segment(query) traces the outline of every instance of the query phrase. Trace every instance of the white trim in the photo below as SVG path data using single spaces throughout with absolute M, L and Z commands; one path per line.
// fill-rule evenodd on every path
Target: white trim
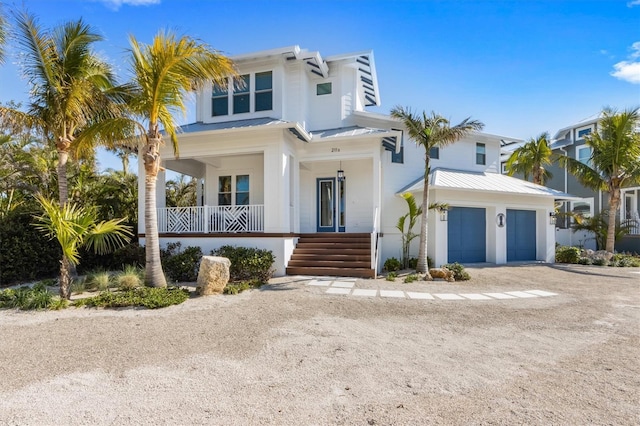
M 590 155 L 591 157 L 592 148 L 589 146 L 585 145 L 581 145 L 581 146 L 576 147 L 576 151 L 575 153 L 576 159 L 586 165 L 587 165 L 591 167 Z M 580 153 L 586 150 L 590 151 L 589 152 L 589 157 L 586 161 L 582 161 L 580 158 Z

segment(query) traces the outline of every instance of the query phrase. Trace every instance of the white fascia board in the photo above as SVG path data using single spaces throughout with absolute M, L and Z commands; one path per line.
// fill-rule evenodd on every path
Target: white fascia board
M 312 52 L 306 52 L 301 55 L 304 61 L 313 60 L 317 64 L 319 68 L 319 72 L 321 73 L 324 78 L 327 78 L 329 74 L 328 66 L 321 56 L 318 51 Z
M 231 56 L 230 58 L 235 62 L 240 61 L 252 60 L 252 59 L 284 55 L 282 54 L 288 53 L 292 53 L 298 60 L 303 51 L 297 44 L 292 46 L 279 48 L 249 53 Z
M 392 130 L 382 129 L 384 132 L 356 135 L 334 136 L 323 138 L 315 136 L 311 133 L 311 142 L 317 143 L 320 142 L 327 142 L 336 141 L 351 140 L 374 139 L 381 139 L 386 136 L 393 136 L 400 137 L 401 132 L 396 130 Z

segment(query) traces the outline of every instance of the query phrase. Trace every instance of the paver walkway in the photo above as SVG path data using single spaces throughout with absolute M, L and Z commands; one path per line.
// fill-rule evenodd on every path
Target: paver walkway
M 316 287 L 326 287 L 325 294 L 336 295 L 347 295 L 359 297 L 376 297 L 408 299 L 425 300 L 464 300 L 468 301 L 517 299 L 555 296 L 559 294 L 536 289 L 528 290 L 518 290 L 502 292 L 476 293 L 463 293 L 459 294 L 449 293 L 432 293 L 395 290 L 354 288 L 356 280 L 355 278 L 342 278 L 336 279 L 315 277 L 317 278 L 310 278 L 306 285 Z

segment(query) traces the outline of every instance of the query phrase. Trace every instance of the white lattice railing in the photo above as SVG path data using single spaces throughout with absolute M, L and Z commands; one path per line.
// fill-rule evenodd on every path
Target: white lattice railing
M 629 235 L 640 235 L 640 218 L 638 212 L 634 212 L 629 215 L 630 216 L 627 220 L 630 225 Z
M 158 208 L 158 233 L 226 233 L 249 232 L 264 232 L 264 205 L 240 205 L 238 206 L 202 206 Z

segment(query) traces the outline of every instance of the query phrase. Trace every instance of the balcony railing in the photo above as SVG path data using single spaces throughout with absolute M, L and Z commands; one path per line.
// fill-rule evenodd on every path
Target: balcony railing
M 629 233 L 631 235 L 640 235 L 640 218 L 638 213 L 637 211 L 631 213 L 627 215 L 627 222 L 630 226 Z
M 239 205 L 237 206 L 203 206 L 158 208 L 158 233 L 228 233 L 251 232 L 264 232 L 264 205 Z

